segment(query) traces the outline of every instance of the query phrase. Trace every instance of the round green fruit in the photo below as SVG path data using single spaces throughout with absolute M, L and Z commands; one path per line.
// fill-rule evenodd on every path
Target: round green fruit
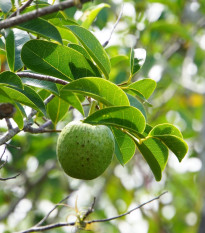
M 88 180 L 94 179 L 102 174 L 110 164 L 113 156 L 114 150 L 114 139 L 113 135 L 111 131 L 107 126 L 101 125 L 96 125 L 96 126 L 80 122 L 71 122 L 65 126 L 59 136 L 57 143 L 57 153 L 58 159 L 62 167 L 66 174 L 74 178 Z

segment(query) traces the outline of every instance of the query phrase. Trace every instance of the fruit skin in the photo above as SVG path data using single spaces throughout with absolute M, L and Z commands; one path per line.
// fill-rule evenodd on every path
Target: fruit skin
M 102 174 L 110 164 L 114 153 L 114 137 L 111 131 L 107 126 L 101 125 L 91 125 L 86 123 L 78 122 L 71 122 L 66 125 L 63 129 L 58 138 L 57 145 L 57 154 L 59 162 L 66 174 L 74 178 L 88 180 L 94 179 Z

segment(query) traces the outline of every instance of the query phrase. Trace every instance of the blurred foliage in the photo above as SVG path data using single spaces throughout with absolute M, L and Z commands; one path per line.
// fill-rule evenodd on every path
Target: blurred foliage
M 171 155 L 163 179 L 157 183 L 140 154 L 136 153 L 135 158 L 123 167 L 114 160 L 111 168 L 106 171 L 103 176 L 91 181 L 79 181 L 68 177 L 62 173 L 57 162 L 55 149 L 57 133 L 38 135 L 20 134 L 14 137 L 10 144 L 15 147 L 7 147 L 8 163 L 1 171 L 1 176 L 6 177 L 20 172 L 21 176 L 14 180 L 1 182 L 0 199 L 0 232 L 8 233 L 25 229 L 34 225 L 48 213 L 53 206 L 67 195 L 71 194 L 67 207 L 59 207 L 47 221 L 48 224 L 59 221 L 64 221 L 76 213 L 74 208 L 76 197 L 79 210 L 86 210 L 91 204 L 94 196 L 98 197 L 94 213 L 89 217 L 93 219 L 106 218 L 120 214 L 135 206 L 156 196 L 167 189 L 169 194 L 164 195 L 159 201 L 146 206 L 123 218 L 105 223 L 91 225 L 92 232 L 104 233 L 108 232 L 117 233 L 121 232 L 160 233 L 193 233 L 198 232 L 203 202 L 204 189 L 202 183 L 205 177 L 199 177 L 200 170 L 203 174 L 201 155 L 205 138 L 200 137 L 203 127 L 203 114 L 205 82 L 205 66 L 204 62 L 205 50 L 205 1 L 179 0 L 133 0 L 119 1 L 103 1 L 112 7 L 102 9 L 91 28 L 102 43 L 107 40 L 123 4 L 123 15 L 106 49 L 111 59 L 120 54 L 121 58 L 112 64 L 111 78 L 116 84 L 126 81 L 129 76 L 129 62 L 127 56 L 131 47 L 142 48 L 147 51 L 147 56 L 144 66 L 135 76 L 135 80 L 142 78 L 151 78 L 157 81 L 157 88 L 151 98 L 152 107 L 147 106 L 148 120 L 154 125 L 164 122 L 175 124 L 180 128 L 190 148 L 187 158 L 178 165 Z M 61 128 L 72 118 L 79 118 L 79 113 L 75 110 L 72 116 L 67 114 L 57 128 Z M 9 66 L 5 62 L 5 54 L 0 49 L 1 65 L 1 71 L 5 70 Z M 80 10 L 74 9 L 65 10 L 64 13 L 71 17 L 79 15 Z M 51 233 L 58 232 L 75 232 L 74 227 L 48 231 Z M 89 6 L 98 4 L 102 2 L 97 0 L 93 3 L 84 4 L 82 11 L 86 10 Z M 17 207 L 13 210 L 7 213 L 13 205 Z M 0 121 L 2 128 L 4 121 Z

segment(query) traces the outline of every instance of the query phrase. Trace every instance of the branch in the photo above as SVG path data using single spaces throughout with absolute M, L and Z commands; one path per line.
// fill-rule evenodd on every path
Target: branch
M 35 225 L 37 227 L 41 225 L 46 221 L 49 216 L 59 205 L 60 204 L 67 200 L 70 196 L 69 194 L 67 197 L 66 197 L 54 206 L 49 212 L 40 222 Z
M 8 180 L 17 178 L 20 174 L 19 172 L 17 175 L 5 178 L 0 178 L 0 181 L 7 181 Z
M 105 219 L 103 219 L 93 220 L 85 222 L 86 224 L 90 224 L 100 222 L 105 222 L 120 218 L 129 214 L 136 210 L 141 208 L 146 205 L 156 200 L 157 200 L 163 195 L 167 193 L 167 191 L 164 192 L 158 196 L 138 206 L 123 214 L 113 217 Z
M 69 82 L 56 78 L 51 76 L 39 74 L 28 72 L 17 72 L 19 73 L 15 73 L 20 77 L 23 77 L 36 79 L 40 80 L 49 81 L 55 83 L 62 84 L 60 85 L 65 85 L 69 83 Z
M 107 46 L 111 38 L 113 33 L 119 22 L 121 18 L 123 13 L 123 9 L 124 5 L 123 4 L 119 15 L 116 22 L 115 23 L 109 37 L 107 41 L 103 43 L 103 45 L 101 46 L 106 47 Z
M 28 0 L 27 2 L 20 7 L 7 18 L 11 18 L 15 16 L 21 12 L 33 2 L 35 0 Z
M 9 28 L 34 19 L 39 17 L 53 13 L 61 10 L 61 11 L 74 6 L 77 6 L 79 2 L 82 4 L 88 2 L 92 0 L 80 0 L 82 1 L 76 0 L 68 0 L 66 1 L 58 3 L 60 4 L 53 5 L 35 10 L 25 14 L 16 16 L 8 19 L 2 20 L 0 23 L 0 30 L 3 29 Z
M 168 191 L 164 192 L 158 196 L 140 205 L 125 213 L 111 218 L 103 219 L 94 220 L 88 221 L 83 221 L 91 212 L 91 209 L 92 211 L 94 206 L 95 200 L 95 198 L 91 208 L 85 213 L 86 217 L 84 217 L 80 220 L 82 221 L 81 224 L 80 225 L 81 227 L 83 222 L 85 225 L 94 223 L 110 221 L 115 219 L 120 218 L 129 214 L 138 209 L 142 208 L 143 206 L 152 202 L 159 199 L 161 196 L 167 193 L 167 192 Z M 57 228 L 67 226 L 77 226 L 78 224 L 77 220 L 76 222 L 72 222 L 68 223 L 67 222 L 59 223 L 52 224 L 40 227 L 36 226 L 24 231 L 17 233 L 24 233 L 39 232 L 46 231 L 48 230 Z M 50 215 L 50 212 L 49 213 Z
M 0 137 L 0 145 L 4 144 L 9 140 L 12 138 L 21 131 L 17 126 L 16 128 L 14 128 L 10 129 L 10 130 Z M 32 118 L 37 112 L 36 110 L 32 110 L 32 111 L 25 122 L 24 123 L 24 129 L 22 130 L 26 129 L 26 128 L 31 126 L 30 123 L 30 121 Z M 53 95 L 51 95 L 45 99 L 44 102 L 45 105 L 49 102 L 56 96 Z

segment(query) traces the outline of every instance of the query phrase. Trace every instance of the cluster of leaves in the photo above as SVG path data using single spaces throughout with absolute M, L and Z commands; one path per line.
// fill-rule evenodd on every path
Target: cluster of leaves
M 1 30 L 1 56 L 6 55 L 9 71 L 5 71 L 0 74 L 0 103 L 12 103 L 17 108 L 13 118 L 20 130 L 24 130 L 24 124 L 27 117 L 24 106 L 28 106 L 37 111 L 36 121 L 44 117 L 52 120 L 54 127 L 61 121 L 71 106 L 79 111 L 84 117 L 84 122 L 91 124 L 102 124 L 111 127 L 115 140 L 115 153 L 117 158 L 122 165 L 126 164 L 133 156 L 137 147 L 149 165 L 157 181 L 161 179 L 163 171 L 167 162 L 169 148 L 176 156 L 180 162 L 187 152 L 187 145 L 183 139 L 181 132 L 172 124 L 165 123 L 151 127 L 148 123 L 145 109 L 151 105 L 148 101 L 156 86 L 156 82 L 151 79 L 144 79 L 137 81 L 132 81 L 134 76 L 141 68 L 145 59 L 139 59 L 139 50 L 131 48 L 128 57 L 120 55 L 110 58 L 108 53 L 89 29 L 99 11 L 109 5 L 101 4 L 85 11 L 80 20 L 75 21 L 61 12 L 55 13 L 19 24 L 14 28 Z M 113 80 L 109 80 L 109 73 L 122 59 L 129 60 L 129 71 L 130 75 L 124 82 L 118 83 Z M 9 16 L 12 5 L 8 7 L 8 1 L 1 3 L 2 17 Z M 89 99 L 92 110 L 88 117 L 84 112 L 83 104 Z M 51 94 L 55 97 L 46 106 L 44 101 Z M 25 9 L 22 13 L 34 11 L 35 4 Z M 40 2 L 37 7 L 42 8 L 49 4 Z M 37 79 L 38 74 L 42 77 Z M 44 79 L 49 76 L 49 80 Z M 93 101 L 95 106 L 93 111 Z

